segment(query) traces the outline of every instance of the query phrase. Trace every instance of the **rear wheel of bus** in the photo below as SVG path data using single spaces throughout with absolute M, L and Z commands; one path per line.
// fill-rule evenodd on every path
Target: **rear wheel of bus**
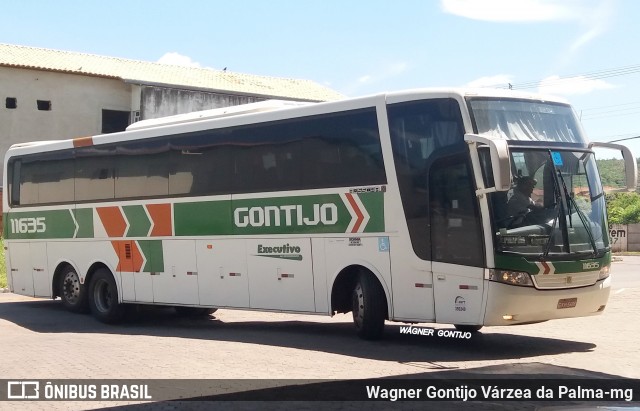
M 106 323 L 114 323 L 121 320 L 125 312 L 124 305 L 120 304 L 118 300 L 118 292 L 115 280 L 111 272 L 104 268 L 100 268 L 94 274 L 91 279 L 89 286 L 89 306 L 94 317 L 100 321 Z
M 352 293 L 352 313 L 357 335 L 362 338 L 372 340 L 382 338 L 384 331 L 384 324 L 386 316 L 386 297 L 383 289 L 375 277 L 371 273 L 361 272 Z
M 58 287 L 58 293 L 61 299 L 63 306 L 70 311 L 75 312 L 88 312 L 88 299 L 85 285 L 81 284 L 80 279 L 78 274 L 72 266 L 68 265 L 60 272 Z

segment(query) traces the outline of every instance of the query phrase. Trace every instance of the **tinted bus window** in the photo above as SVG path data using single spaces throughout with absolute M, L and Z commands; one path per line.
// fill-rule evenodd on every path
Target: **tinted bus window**
M 115 195 L 114 180 L 115 158 L 115 150 L 98 147 L 88 147 L 76 151 L 75 170 L 75 201 L 110 200 L 114 199 Z
M 456 151 L 465 150 L 464 131 L 459 105 L 454 99 L 432 99 L 393 104 L 388 106 L 388 115 L 394 159 L 403 206 L 414 251 L 418 257 L 427 260 L 432 259 L 429 228 L 432 223 L 429 218 L 429 192 L 428 175 L 435 160 Z
M 102 201 L 174 196 L 196 196 L 387 184 L 375 108 L 365 109 L 221 129 L 214 129 L 179 135 L 167 136 L 66 150 L 55 155 L 37 156 L 26 156 L 14 162 L 13 175 L 19 176 L 20 190 L 13 198 L 25 205 L 80 201 Z

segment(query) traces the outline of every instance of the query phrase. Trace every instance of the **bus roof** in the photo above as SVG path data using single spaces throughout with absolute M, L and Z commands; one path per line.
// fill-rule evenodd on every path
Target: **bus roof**
M 152 119 L 142 120 L 132 124 L 127 127 L 127 131 L 151 128 L 160 126 L 173 125 L 184 123 L 189 123 L 203 120 L 263 112 L 303 106 L 308 105 L 313 103 L 307 103 L 279 100 L 268 100 L 264 101 L 239 105 L 206 110 Z
M 81 140 L 91 139 L 95 144 L 127 140 L 125 133 L 143 131 L 138 136 L 142 138 L 153 137 L 155 128 L 168 127 L 204 122 L 208 120 L 222 120 L 244 115 L 251 116 L 272 113 L 293 109 L 302 109 L 314 107 L 348 107 L 351 102 L 383 99 L 389 103 L 428 98 L 460 97 L 462 100 L 466 97 L 485 97 L 527 99 L 568 104 L 566 100 L 558 97 L 505 89 L 479 88 L 422 88 L 364 96 L 329 102 L 312 103 L 278 100 L 269 100 L 253 103 L 188 113 L 154 119 L 142 120 L 127 127 L 126 132 L 122 132 L 78 138 L 71 138 L 67 140 L 42 141 L 13 144 L 6 154 L 5 159 L 18 153 L 25 154 L 37 152 L 72 148 Z
M 458 95 L 462 97 L 486 97 L 505 98 L 528 99 L 568 104 L 567 100 L 561 97 L 545 94 L 515 90 L 491 88 L 469 88 L 460 87 L 456 88 L 434 88 L 414 89 L 384 93 L 388 98 L 403 97 L 414 95 L 418 96 L 426 94 L 435 94 Z

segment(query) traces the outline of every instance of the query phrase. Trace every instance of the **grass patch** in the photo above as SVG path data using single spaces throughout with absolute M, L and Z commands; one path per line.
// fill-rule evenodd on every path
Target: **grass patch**
M 5 253 L 3 240 L 4 239 L 0 238 L 0 288 L 7 288 L 8 285 L 7 280 L 6 266 L 5 259 Z

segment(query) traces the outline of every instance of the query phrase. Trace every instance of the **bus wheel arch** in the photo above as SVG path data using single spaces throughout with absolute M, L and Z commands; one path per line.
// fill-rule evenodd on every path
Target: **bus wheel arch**
M 92 278 L 98 270 L 102 270 L 102 269 L 106 270 L 113 275 L 113 271 L 108 265 L 103 262 L 98 260 L 93 262 L 87 271 L 85 278 L 84 283 L 88 289 Z M 115 275 L 114 278 L 115 280 Z
M 125 312 L 125 306 L 119 301 L 119 289 L 117 285 L 116 279 L 111 270 L 105 265 L 101 263 L 96 263 L 90 269 L 85 282 L 88 286 L 87 290 L 89 307 L 93 316 L 100 321 L 106 323 L 116 323 L 123 319 Z
M 85 313 L 89 311 L 86 281 L 82 283 L 77 269 L 70 262 L 60 262 L 55 270 L 52 281 L 52 294 L 53 298 L 59 296 L 64 307 L 71 312 Z
M 384 322 L 388 317 L 388 305 L 387 296 L 381 281 L 370 269 L 362 266 L 350 266 L 343 269 L 336 278 L 333 284 L 331 295 L 331 312 L 347 313 L 352 312 L 357 335 L 365 339 L 378 339 L 382 337 L 384 329 Z

